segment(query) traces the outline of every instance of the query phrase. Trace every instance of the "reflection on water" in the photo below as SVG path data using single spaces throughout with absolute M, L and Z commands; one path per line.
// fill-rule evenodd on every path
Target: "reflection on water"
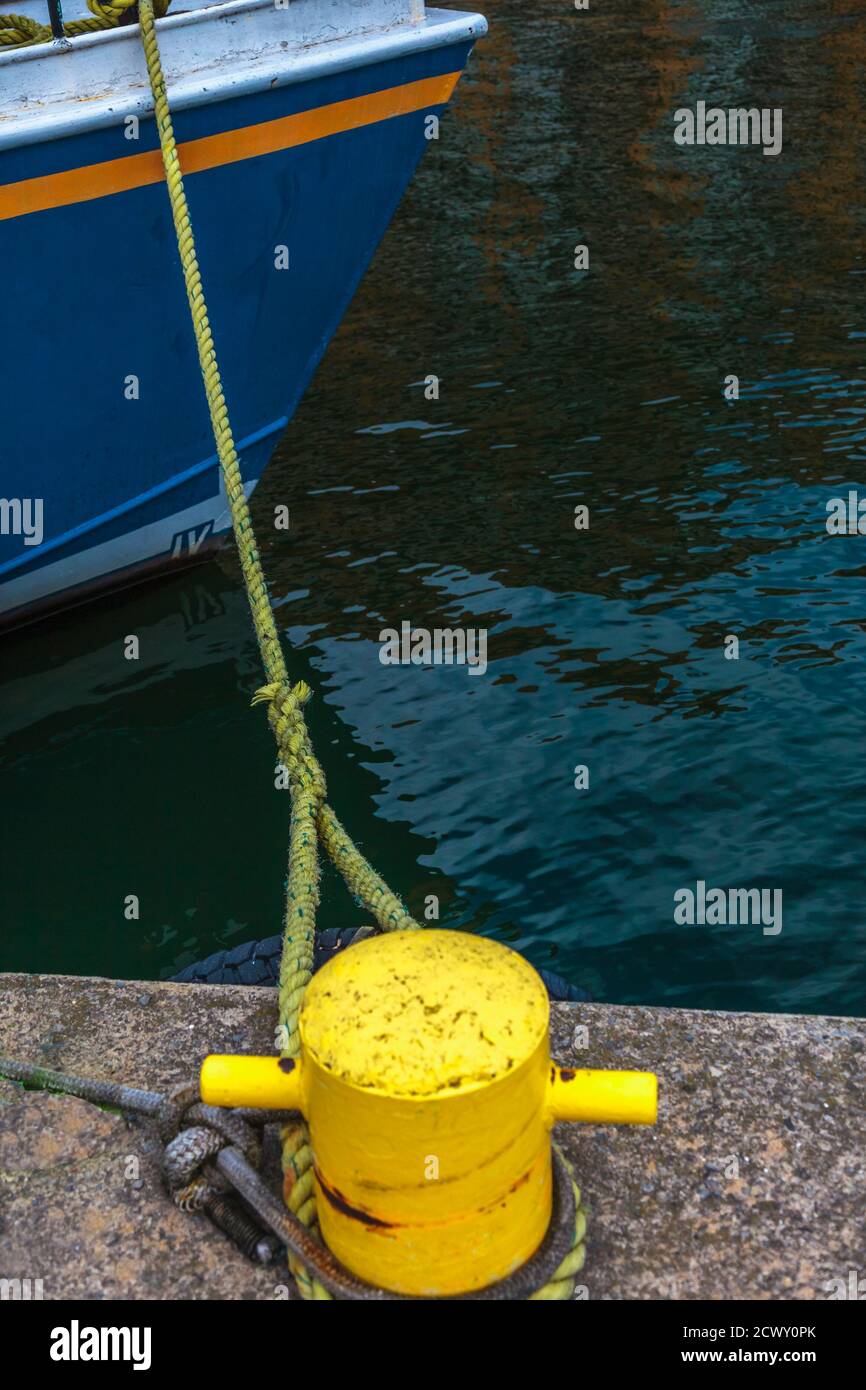
M 611 1000 L 862 1014 L 866 974 L 862 901 L 866 784 L 858 737 L 864 691 L 866 539 L 826 535 L 826 501 L 865 484 L 864 15 L 847 4 L 619 1 L 583 16 L 556 0 L 495 2 L 483 46 L 257 496 L 254 514 L 264 529 L 279 502 L 291 506 L 291 535 L 265 530 L 263 552 L 296 671 L 317 690 L 311 718 L 336 810 L 416 911 L 436 892 L 446 921 L 496 934 Z M 215 566 L 5 641 L 2 717 L 7 807 L 3 966 L 156 976 L 217 946 L 277 930 L 284 867 L 286 802 L 274 788 L 267 721 L 246 706 L 259 674 L 231 555 Z M 782 107 L 785 148 L 775 160 L 754 149 L 676 147 L 672 112 L 696 103 Z M 380 665 L 377 634 L 406 620 L 419 627 L 487 626 L 488 673 Z M 756 926 L 675 926 L 673 893 L 702 879 L 712 886 L 782 888 L 785 927 L 773 938 Z M 355 910 L 328 879 L 323 914 L 333 923 Z M 137 671 L 116 657 L 127 631 L 143 636 Z M 590 246 L 590 271 L 573 270 L 575 244 Z M 123 898 L 140 896 L 141 921 L 124 921 Z M 590 791 L 573 789 L 575 765 L 589 765 Z M 739 635 L 740 661 L 724 660 L 726 634 Z M 590 530 L 574 530 L 574 506 L 590 507 Z M 740 401 L 723 399 L 727 375 L 740 377 Z M 428 374 L 441 377 L 440 399 L 424 399 Z

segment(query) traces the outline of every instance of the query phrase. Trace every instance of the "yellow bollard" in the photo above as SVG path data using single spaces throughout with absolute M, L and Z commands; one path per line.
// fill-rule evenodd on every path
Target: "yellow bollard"
M 550 1222 L 552 1189 L 550 1129 L 557 1119 L 596 1123 L 654 1123 L 658 1083 L 651 1073 L 591 1071 L 559 1067 L 549 1059 L 549 1002 L 541 978 L 521 956 L 492 940 L 447 930 L 422 930 L 368 938 L 333 957 L 308 984 L 300 1017 L 301 1057 L 296 1059 L 209 1056 L 201 1071 L 201 1096 L 208 1104 L 302 1110 L 310 1125 L 319 1221 L 324 1241 L 347 1269 L 369 1282 L 406 1295 L 437 1296 L 473 1291 L 510 1274 L 536 1252 Z

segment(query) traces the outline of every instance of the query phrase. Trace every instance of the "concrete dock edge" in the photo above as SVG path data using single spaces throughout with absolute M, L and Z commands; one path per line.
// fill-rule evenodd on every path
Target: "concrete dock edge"
M 660 1116 L 655 1129 L 560 1126 L 557 1136 L 575 1168 L 589 1212 L 588 1255 L 577 1297 L 600 1299 L 828 1299 L 866 1271 L 866 1085 L 866 1021 L 846 1018 L 722 1013 L 623 1006 L 554 1004 L 551 1047 L 557 1060 L 579 1066 L 654 1069 L 660 1078 Z M 253 1267 L 199 1216 L 184 1216 L 167 1199 L 158 1169 L 159 1148 L 147 1125 L 62 1096 L 23 1091 L 0 1079 L 0 1281 L 30 1280 L 45 1299 L 280 1299 L 288 1296 L 285 1270 Z M 276 996 L 274 990 L 13 974 L 0 976 L 0 1051 L 6 1056 L 158 1090 L 191 1077 L 208 1051 L 273 1052 Z M 270 1177 L 278 1181 L 274 1144 L 267 1160 Z

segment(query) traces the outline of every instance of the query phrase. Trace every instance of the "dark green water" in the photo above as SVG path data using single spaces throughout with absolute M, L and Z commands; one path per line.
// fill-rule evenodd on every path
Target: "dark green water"
M 337 812 L 416 912 L 436 892 L 446 922 L 496 935 L 611 1001 L 863 1014 L 866 988 L 866 764 L 860 754 L 866 662 L 866 537 L 827 536 L 826 501 L 865 484 L 866 12 L 850 1 L 673 3 L 615 0 L 577 16 L 563 0 L 492 2 L 487 38 L 255 500 L 263 550 L 294 672 L 315 687 L 310 720 Z M 247 707 L 261 676 L 234 561 L 229 553 L 212 565 L 2 640 L 3 968 L 158 978 L 221 946 L 279 930 L 287 830 L 287 795 L 273 789 L 273 751 L 264 713 Z M 697 102 L 783 108 L 784 150 L 676 147 L 672 112 Z M 380 665 L 378 632 L 405 619 L 425 627 L 488 627 L 489 671 Z M 713 886 L 782 889 L 784 927 L 674 925 L 674 892 L 701 879 Z M 321 920 L 329 925 L 358 918 L 339 885 L 327 879 Z M 288 537 L 268 527 L 276 504 L 292 509 Z M 141 661 L 123 660 L 125 634 L 141 637 Z M 573 270 L 576 243 L 590 246 L 590 271 Z M 573 789 L 574 765 L 590 766 L 590 791 Z M 440 400 L 423 399 L 426 374 L 442 377 Z M 140 896 L 141 920 L 124 920 L 124 896 Z M 741 378 L 739 402 L 722 398 L 728 373 Z M 589 532 L 573 529 L 577 504 L 590 506 Z M 739 636 L 740 660 L 725 660 L 724 637 Z

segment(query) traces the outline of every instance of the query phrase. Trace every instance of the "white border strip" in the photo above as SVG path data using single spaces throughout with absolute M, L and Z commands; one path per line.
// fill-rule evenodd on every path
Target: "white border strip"
M 422 24 L 401 27 L 385 33 L 331 41 L 298 53 L 276 49 L 272 41 L 259 53 L 241 52 L 235 57 L 230 53 L 205 74 L 201 71 L 169 82 L 172 108 L 176 111 L 308 81 L 323 76 L 462 42 L 473 42 L 487 32 L 487 21 L 478 14 L 431 9 Z M 79 134 L 118 124 L 129 115 L 150 115 L 153 101 L 144 80 L 141 84 L 101 98 L 70 101 L 68 105 L 44 106 L 32 113 L 0 116 L 0 150 Z M 15 60 L 28 61 L 36 57 L 67 63 L 86 48 L 113 43 L 140 42 L 138 24 L 82 37 L 69 49 L 41 51 L 39 46 L 0 55 L 0 83 L 8 90 L 15 71 L 8 66 Z M 230 0 L 228 4 L 169 17 L 159 21 L 160 30 L 224 21 L 234 24 L 246 19 L 248 28 L 255 12 L 265 10 L 274 15 L 273 0 Z

